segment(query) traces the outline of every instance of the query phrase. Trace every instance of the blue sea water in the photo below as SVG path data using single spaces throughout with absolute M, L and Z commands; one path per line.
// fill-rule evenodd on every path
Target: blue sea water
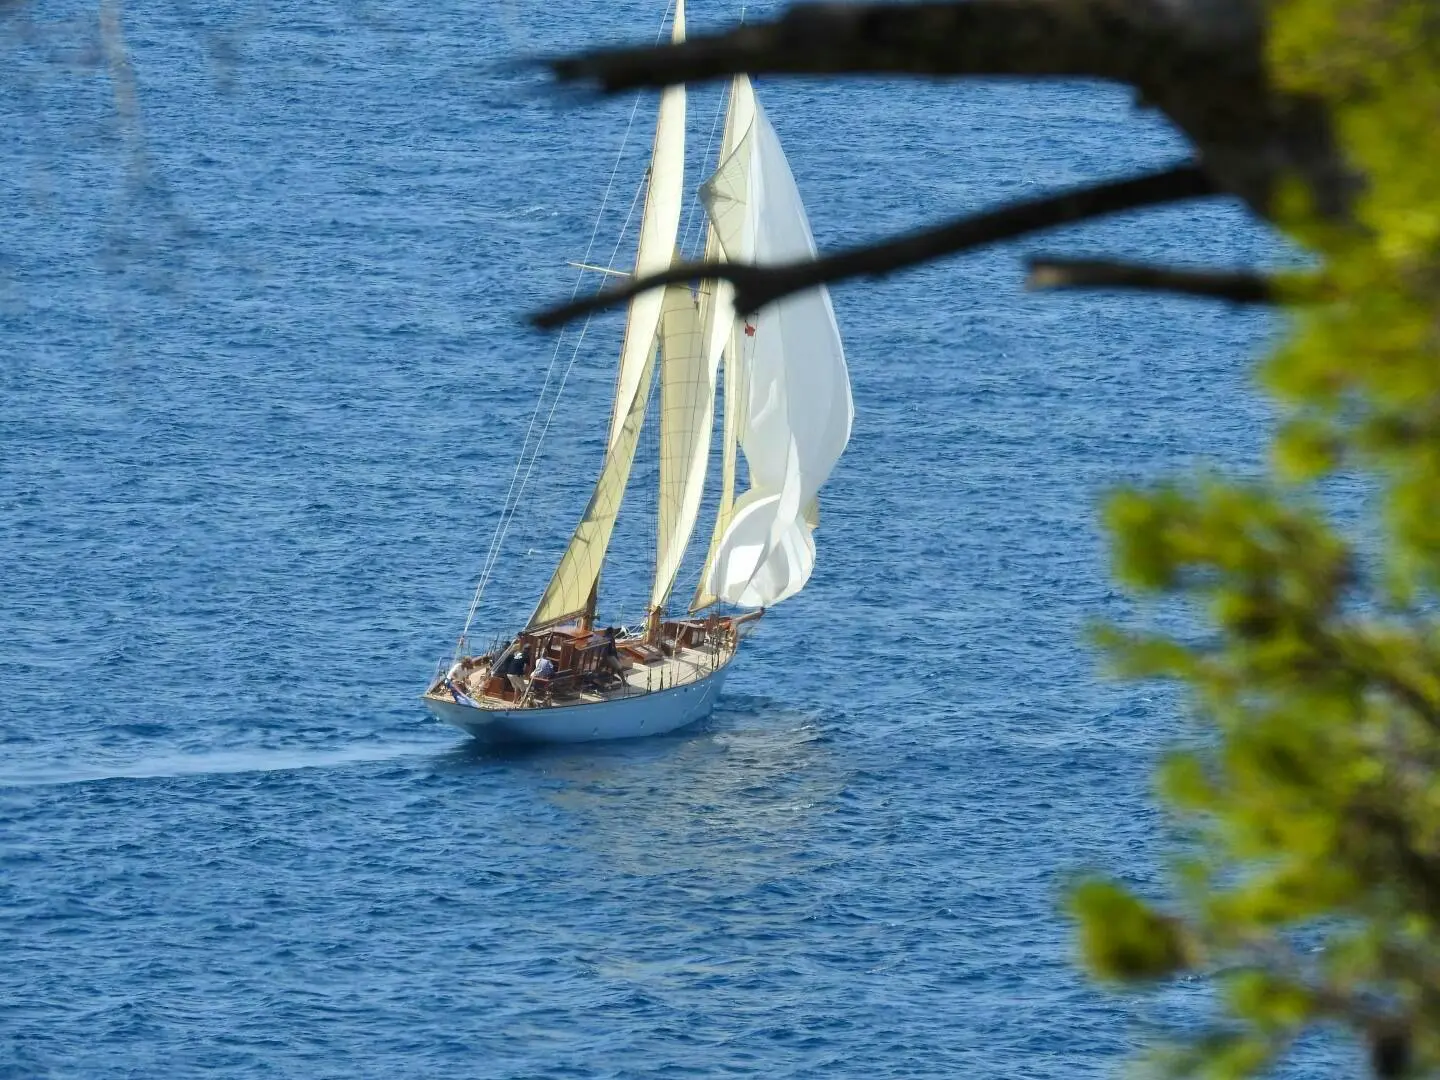
M 1234 206 L 1201 203 L 1131 215 L 834 291 L 855 389 L 855 437 L 825 494 L 818 571 L 806 592 L 767 615 L 709 723 L 673 737 L 599 746 L 487 752 L 427 717 L 416 697 L 458 633 L 547 364 L 564 370 L 576 342 L 527 331 L 519 316 L 567 294 L 604 198 L 593 261 L 606 259 L 642 172 L 655 100 L 634 100 L 576 101 L 508 58 L 654 36 L 661 14 L 649 0 L 351 5 L 307 0 L 124 7 L 124 57 L 99 34 L 93 4 L 63 2 L 0 10 L 0 191 L 0 773 L 0 1076 L 582 1076 L 1070 1077 L 1111 1075 L 1166 1024 L 1201 1023 L 1209 997 L 1199 982 L 1150 999 L 1104 993 L 1078 973 L 1061 899 L 1068 876 L 1088 867 L 1163 894 L 1166 825 L 1149 796 L 1148 767 L 1187 730 L 1171 690 L 1105 682 L 1084 636 L 1088 620 L 1137 614 L 1111 583 L 1096 501 L 1113 487 L 1197 468 L 1257 469 L 1270 416 L 1251 374 L 1276 328 L 1265 316 L 1176 299 L 1024 293 L 1020 257 L 1029 250 L 1245 265 L 1275 258 L 1275 241 Z M 1184 155 L 1180 139 L 1112 86 L 764 80 L 759 91 L 788 150 L 822 247 L 836 247 L 1028 194 L 1161 165 Z M 480 620 L 487 634 L 510 630 L 543 583 L 596 468 L 619 328 L 612 315 L 589 327 Z M 691 177 L 700 176 L 719 98 L 714 87 L 693 91 Z M 643 558 L 609 574 L 612 612 L 639 611 Z M 639 551 L 650 527 L 638 487 L 617 545 Z M 691 1 L 692 31 L 735 19 L 738 4 Z

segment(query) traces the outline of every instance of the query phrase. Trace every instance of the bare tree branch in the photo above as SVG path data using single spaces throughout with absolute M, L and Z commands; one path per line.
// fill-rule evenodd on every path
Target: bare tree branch
M 798 3 L 775 21 L 747 24 L 722 33 L 694 37 L 676 46 L 608 49 L 548 61 L 548 65 L 561 82 L 592 82 L 605 92 L 719 78 L 743 72 L 754 74 L 858 74 L 995 75 L 1094 77 L 1139 83 L 1146 68 L 1155 63 L 1172 20 L 1160 20 L 1157 7 L 1129 0 L 969 0 L 963 3 Z
M 1041 257 L 1030 260 L 1026 286 L 1031 289 L 1065 289 L 1092 288 L 1158 291 L 1221 299 L 1243 304 L 1274 304 L 1282 301 L 1275 281 L 1267 276 L 1248 272 L 1223 272 L 1188 270 L 1107 260 L 1059 259 Z
M 1272 83 L 1265 57 L 1266 5 L 1260 0 L 932 0 L 911 3 L 797 4 L 779 18 L 667 46 L 599 50 L 547 62 L 560 81 L 592 83 L 607 92 L 718 78 L 739 73 L 796 75 L 895 74 L 938 76 L 1091 77 L 1134 86 L 1142 102 L 1163 111 L 1194 144 L 1200 164 L 1222 189 L 1238 196 L 1262 217 L 1272 218 L 1275 194 L 1283 180 L 1304 180 L 1316 211 L 1336 221 L 1348 221 L 1359 181 L 1337 146 L 1328 114 L 1318 98 L 1285 90 Z
M 1127 210 L 1217 193 L 1207 176 L 1192 164 L 1168 170 L 1082 188 L 969 216 L 929 229 L 812 260 L 768 266 L 732 263 L 688 263 L 532 316 L 531 322 L 539 328 L 553 328 L 590 312 L 615 306 L 649 289 L 700 279 L 725 279 L 735 285 L 735 307 L 745 314 L 805 288 L 861 276 L 881 277 L 904 267 L 1037 231 Z

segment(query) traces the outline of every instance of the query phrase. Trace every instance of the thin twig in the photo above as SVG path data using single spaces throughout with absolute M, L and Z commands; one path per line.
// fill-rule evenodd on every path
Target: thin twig
M 1041 290 L 1089 288 L 1156 291 L 1227 300 L 1239 304 L 1274 304 L 1282 301 L 1274 279 L 1261 274 L 1242 271 L 1211 271 L 1189 270 L 1116 261 L 1039 257 L 1029 260 L 1026 288 Z

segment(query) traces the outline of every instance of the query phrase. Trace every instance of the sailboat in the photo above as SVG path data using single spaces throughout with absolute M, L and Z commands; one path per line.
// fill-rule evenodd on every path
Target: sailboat
M 602 466 L 586 509 L 530 617 L 519 633 L 476 655 L 468 649 L 469 620 L 452 656 L 422 696 L 434 715 L 482 739 L 578 742 L 659 734 L 694 723 L 710 713 L 740 646 L 767 609 L 801 591 L 815 567 L 818 493 L 848 443 L 854 411 L 843 350 L 830 298 L 823 287 L 794 295 L 747 317 L 735 311 L 730 283 L 709 281 L 642 292 L 629 303 Z M 717 169 L 698 189 L 707 218 L 705 258 L 764 264 L 812 257 L 816 250 L 800 195 L 783 150 L 747 76 L 730 85 Z M 601 575 L 656 381 L 659 385 L 659 495 L 653 577 L 643 625 L 601 627 L 596 620 Z M 660 101 L 633 274 L 641 276 L 667 269 L 676 259 L 684 186 L 686 92 L 683 85 L 666 88 Z M 701 509 L 719 394 L 723 390 L 721 493 L 698 586 L 682 614 L 673 612 L 672 594 Z M 684 40 L 684 0 L 676 0 L 671 40 Z M 749 487 L 737 496 L 737 473 L 742 453 Z

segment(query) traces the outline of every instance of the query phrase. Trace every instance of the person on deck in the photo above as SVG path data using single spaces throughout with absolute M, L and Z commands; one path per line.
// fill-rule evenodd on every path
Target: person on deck
M 601 652 L 598 665 L 602 671 L 607 671 L 623 681 L 624 675 L 624 667 L 618 652 L 616 641 L 618 636 L 618 630 L 614 627 L 607 627 L 604 631 L 606 640 Z
M 518 648 L 502 661 L 497 673 L 504 677 L 511 687 L 518 692 L 524 692 L 524 675 L 528 657 Z
M 556 664 L 548 656 L 542 655 L 536 664 L 534 669 L 533 678 L 548 678 L 554 675 L 556 668 Z

